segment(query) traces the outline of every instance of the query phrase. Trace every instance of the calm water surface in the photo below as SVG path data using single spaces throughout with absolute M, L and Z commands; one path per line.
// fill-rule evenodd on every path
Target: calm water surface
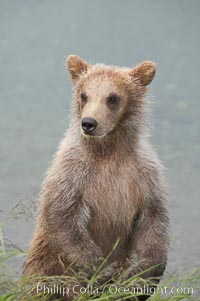
M 153 132 L 152 141 L 167 169 L 170 197 L 169 207 L 171 222 L 171 247 L 168 270 L 190 269 L 200 264 L 199 256 L 200 252 L 200 200 L 199 196 L 200 180 L 200 91 L 199 87 L 200 71 L 200 40 L 199 36 L 200 20 L 200 1 L 171 1 L 150 0 L 146 1 L 105 1 L 63 1 L 44 0 L 28 1 L 2 1 L 0 5 L 0 133 L 1 140 L 0 153 L 0 195 L 1 221 L 20 200 L 35 199 L 45 172 L 60 140 L 67 126 L 72 89 L 70 81 L 64 65 L 65 57 L 69 54 L 76 53 L 93 63 L 102 62 L 109 64 L 131 66 L 145 59 L 156 61 L 158 68 L 157 77 L 151 86 L 153 105 Z M 22 248 L 26 248 L 32 234 L 34 220 L 27 221 L 20 220 L 9 223 L 6 229 L 6 236 Z

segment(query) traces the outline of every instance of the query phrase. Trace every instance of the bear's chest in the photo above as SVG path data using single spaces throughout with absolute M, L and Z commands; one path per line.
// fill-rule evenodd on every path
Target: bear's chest
M 140 200 L 140 190 L 137 182 L 136 171 L 133 165 L 129 164 L 96 164 L 90 171 L 86 180 L 83 195 L 83 200 L 90 209 L 90 215 L 89 230 L 96 243 L 108 253 L 117 240 L 120 240 L 121 249 L 122 249 L 132 230 L 133 221 L 138 209 L 138 205 Z

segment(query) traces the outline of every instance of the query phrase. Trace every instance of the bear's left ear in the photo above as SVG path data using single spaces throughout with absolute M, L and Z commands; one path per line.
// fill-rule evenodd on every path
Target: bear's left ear
M 130 76 L 134 79 L 138 79 L 139 80 L 141 84 L 145 86 L 150 84 L 154 77 L 156 72 L 156 64 L 152 62 L 148 61 L 144 61 L 146 62 L 143 62 L 129 71 Z
M 90 66 L 87 62 L 84 61 L 79 57 L 75 55 L 69 55 L 66 62 L 66 67 L 67 67 L 69 71 L 73 82 L 75 83 L 79 78 L 81 74 L 87 72 L 87 71 Z

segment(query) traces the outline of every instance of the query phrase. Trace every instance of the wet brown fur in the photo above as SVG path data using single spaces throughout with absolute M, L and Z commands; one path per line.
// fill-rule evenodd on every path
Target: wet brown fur
M 105 258 L 112 249 L 118 238 L 119 244 L 109 259 L 109 263 L 117 262 L 122 266 L 127 277 L 154 265 L 159 265 L 144 275 L 144 277 L 157 277 L 163 274 L 167 259 L 168 237 L 168 220 L 165 206 L 166 196 L 165 180 L 163 176 L 163 167 L 148 141 L 148 101 L 145 97 L 147 86 L 153 78 L 155 73 L 155 64 L 148 62 L 131 69 L 98 65 L 92 66 L 75 56 L 70 56 L 68 60 L 68 66 L 74 85 L 75 94 L 73 102 L 72 117 L 69 129 L 59 148 L 43 184 L 40 196 L 39 211 L 35 232 L 30 247 L 24 270 L 25 275 L 39 274 L 44 275 L 61 275 L 66 272 L 67 266 L 72 263 L 78 268 L 99 262 L 99 258 Z M 99 127 L 96 131 L 97 137 L 88 137 L 83 134 L 80 127 L 80 122 L 83 117 L 89 115 L 98 120 Z M 105 99 L 110 92 L 118 93 L 121 99 L 117 110 L 110 110 L 106 104 Z M 81 103 L 80 94 L 83 90 L 88 95 L 87 104 L 83 107 Z

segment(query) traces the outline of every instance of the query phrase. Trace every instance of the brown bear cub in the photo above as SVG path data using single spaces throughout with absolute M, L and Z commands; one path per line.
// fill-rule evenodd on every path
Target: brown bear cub
M 70 125 L 65 137 L 61 143 L 43 184 L 40 196 L 39 211 L 36 228 L 30 247 L 24 270 L 24 275 L 66 275 L 70 264 L 78 271 L 86 266 L 97 266 L 111 252 L 106 269 L 114 274 L 120 269 L 125 278 L 148 269 L 141 277 L 148 278 L 156 278 L 162 276 L 166 265 L 168 244 L 168 219 L 165 205 L 166 199 L 166 188 L 162 165 L 148 142 L 148 102 L 146 98 L 147 87 L 153 79 L 157 68 L 154 63 L 147 61 L 131 69 L 103 65 L 99 64 L 93 66 L 74 55 L 70 55 L 67 60 L 67 66 L 73 82 L 75 92 L 72 109 L 72 117 Z M 118 245 L 112 253 L 113 247 L 118 239 Z

